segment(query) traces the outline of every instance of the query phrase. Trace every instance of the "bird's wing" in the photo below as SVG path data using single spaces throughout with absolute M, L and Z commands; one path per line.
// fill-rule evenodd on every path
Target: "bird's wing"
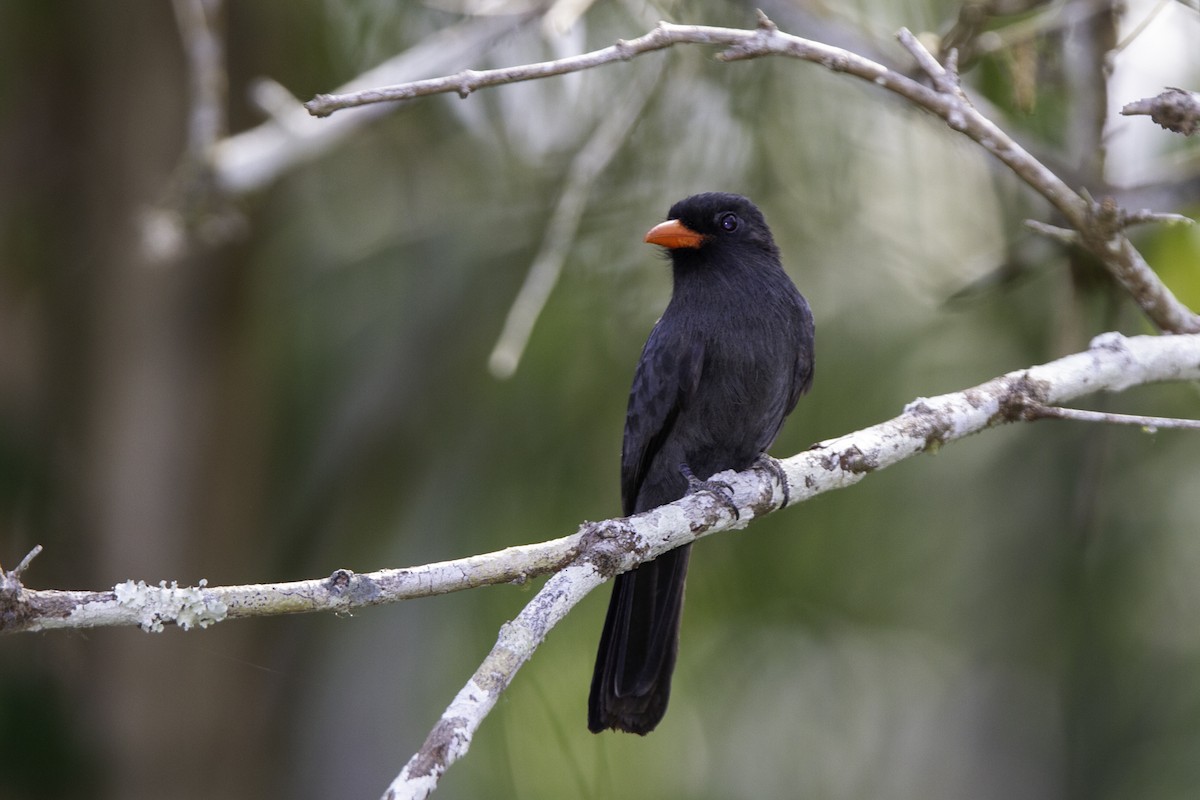
M 694 394 L 699 383 L 704 356 L 704 343 L 699 337 L 680 335 L 677 329 L 659 322 L 647 340 L 633 380 L 626 418 L 621 461 L 621 487 L 623 514 L 628 515 L 635 513 L 638 496 L 653 459 L 670 433 L 680 412 Z
M 811 387 L 813 379 L 813 360 L 811 352 L 811 338 L 808 347 L 799 349 L 794 366 L 791 390 L 788 401 L 787 414 L 794 408 L 800 396 L 808 391 Z
M 785 415 L 791 412 L 798 401 L 799 397 L 810 389 L 813 381 L 814 363 L 814 328 L 811 313 L 808 309 L 807 302 L 801 298 L 801 309 L 800 324 L 793 368 L 792 382 Z

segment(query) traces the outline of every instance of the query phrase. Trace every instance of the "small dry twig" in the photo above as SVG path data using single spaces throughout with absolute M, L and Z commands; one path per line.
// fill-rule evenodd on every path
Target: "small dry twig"
M 1154 97 L 1141 99 L 1127 104 L 1121 110 L 1122 116 L 1147 115 L 1156 123 L 1165 129 L 1188 137 L 1200 130 L 1200 93 L 1192 92 L 1177 88 L 1168 87 L 1165 91 Z

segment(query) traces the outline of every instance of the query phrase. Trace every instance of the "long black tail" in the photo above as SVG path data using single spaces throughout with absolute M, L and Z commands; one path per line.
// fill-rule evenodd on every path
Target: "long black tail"
M 644 735 L 654 729 L 666 712 L 670 691 L 671 676 L 675 665 L 686 575 L 691 545 L 685 545 L 616 578 L 599 646 L 588 704 L 588 728 L 595 734 L 609 728 Z

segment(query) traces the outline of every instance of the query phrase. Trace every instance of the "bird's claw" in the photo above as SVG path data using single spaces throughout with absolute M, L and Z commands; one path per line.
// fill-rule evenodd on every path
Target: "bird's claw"
M 787 507 L 790 499 L 790 492 L 788 480 L 785 472 L 779 460 L 774 458 L 766 453 L 762 453 L 758 457 L 755 462 L 754 466 L 767 472 L 773 479 L 779 483 L 782 488 L 783 498 L 779 508 Z
M 740 513 L 736 504 L 732 498 L 733 489 L 731 485 L 723 481 L 701 480 L 697 478 L 686 463 L 680 463 L 679 468 L 680 473 L 688 482 L 687 494 L 693 494 L 699 492 L 708 492 L 731 512 L 735 520 L 740 518 Z

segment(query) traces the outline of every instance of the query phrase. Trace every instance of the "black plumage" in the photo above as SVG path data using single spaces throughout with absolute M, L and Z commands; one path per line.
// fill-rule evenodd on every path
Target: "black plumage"
M 782 267 L 777 247 L 760 211 L 746 197 L 709 192 L 684 199 L 670 208 L 669 219 L 646 234 L 646 241 L 668 247 L 673 273 L 673 292 L 669 304 L 647 340 L 634 376 L 628 405 L 621 460 L 622 513 L 630 515 L 679 499 L 689 491 L 684 465 L 702 482 L 719 471 L 748 469 L 773 441 L 783 422 L 812 381 L 814 328 L 810 308 Z M 666 712 L 677 647 L 690 545 L 671 551 L 616 578 L 599 646 L 588 706 L 588 727 L 594 733 L 610 728 L 644 735 L 655 728 Z

